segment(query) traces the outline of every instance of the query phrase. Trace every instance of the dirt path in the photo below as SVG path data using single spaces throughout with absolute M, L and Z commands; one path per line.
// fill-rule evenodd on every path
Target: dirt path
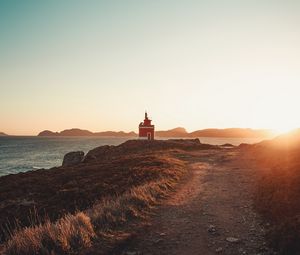
M 135 255 L 142 254 L 201 254 L 205 255 L 216 254 L 269 254 L 264 246 L 263 231 L 258 216 L 253 212 L 251 198 L 254 172 L 246 163 L 241 161 L 237 150 L 225 149 L 221 151 L 202 151 L 190 153 L 186 159 L 189 163 L 191 177 L 167 200 L 165 204 L 159 207 L 150 221 L 149 226 L 139 231 L 136 236 L 121 254 Z

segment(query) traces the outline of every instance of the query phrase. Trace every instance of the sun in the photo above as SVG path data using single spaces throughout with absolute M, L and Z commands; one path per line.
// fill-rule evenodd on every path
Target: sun
M 282 126 L 274 128 L 274 132 L 278 134 L 282 134 L 287 133 L 297 128 L 291 125 L 282 125 Z

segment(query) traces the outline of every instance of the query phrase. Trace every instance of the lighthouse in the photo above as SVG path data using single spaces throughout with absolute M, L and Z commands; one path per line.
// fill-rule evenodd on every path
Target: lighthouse
M 148 117 L 148 115 L 146 111 L 145 113 L 145 117 L 144 121 L 139 124 L 139 139 L 154 140 L 154 125 L 151 124 L 151 120 Z

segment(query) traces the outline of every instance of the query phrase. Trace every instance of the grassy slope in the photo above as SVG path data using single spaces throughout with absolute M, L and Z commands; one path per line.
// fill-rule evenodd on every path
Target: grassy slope
M 127 225 L 130 220 L 139 217 L 170 189 L 176 184 L 186 171 L 183 162 L 173 157 L 172 149 L 208 148 L 207 146 L 198 144 L 184 145 L 158 142 L 150 144 L 135 143 L 130 141 L 120 146 L 101 147 L 91 152 L 83 163 L 75 167 L 64 167 L 9 176 L 0 178 L 0 212 L 3 231 L 6 217 L 12 222 L 16 218 L 20 223 L 20 228 L 11 232 L 9 238 L 5 245 L 5 254 L 80 254 L 89 247 L 107 239 L 108 233 L 114 232 Z M 6 239 L 5 233 L 2 231 L 2 240 Z M 10 223 L 10 229 L 15 229 L 14 225 Z
M 287 136 L 283 136 L 268 142 L 253 146 L 250 150 L 256 157 L 259 169 L 258 173 L 257 186 L 255 197 L 255 204 L 257 209 L 271 225 L 268 234 L 268 239 L 273 247 L 282 254 L 300 254 L 300 156 L 300 132 L 295 132 Z

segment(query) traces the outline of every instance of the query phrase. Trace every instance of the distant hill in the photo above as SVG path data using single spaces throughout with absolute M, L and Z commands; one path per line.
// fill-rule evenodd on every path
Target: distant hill
M 228 128 L 226 129 L 207 129 L 199 130 L 189 133 L 190 138 L 191 137 L 214 137 L 235 138 L 266 138 L 274 136 L 271 130 L 263 129 L 258 129 L 258 130 L 246 128 Z
M 8 135 L 2 132 L 0 132 L 0 136 L 8 136 Z
M 266 138 L 273 137 L 273 134 L 271 130 L 261 129 L 258 130 L 245 128 L 239 128 L 217 129 L 207 129 L 199 130 L 189 133 L 183 128 L 182 127 L 178 127 L 170 130 L 164 131 L 156 131 L 156 136 L 159 137 L 188 137 L 192 138 L 203 137 L 211 137 L 234 138 Z
M 106 136 L 123 137 L 136 137 L 137 135 L 136 133 L 132 131 L 133 132 L 128 132 L 128 133 L 121 131 L 117 132 L 113 131 L 106 131 L 102 132 L 97 132 L 93 134 L 96 136 Z
M 271 140 L 266 140 L 254 145 L 253 147 L 258 148 L 268 149 L 285 150 L 290 150 L 298 148 L 300 149 L 300 129 L 296 129 L 294 130 L 289 132 L 278 136 Z
M 91 131 L 78 129 L 77 128 L 73 128 L 73 129 L 64 130 L 59 133 L 59 135 L 64 136 L 92 136 L 94 135 Z
M 189 134 L 184 128 L 180 127 L 172 129 L 171 130 L 161 131 L 156 131 L 155 134 L 157 137 L 188 137 L 189 135 Z
M 122 131 L 117 132 L 113 131 L 97 132 L 94 133 L 90 131 L 86 130 L 79 129 L 77 128 L 72 128 L 74 129 L 70 129 L 64 130 L 60 132 L 54 132 L 47 130 L 43 131 L 38 134 L 38 136 L 103 136 L 122 137 L 136 137 L 137 135 L 136 133 L 132 132 L 127 133 Z
M 189 133 L 188 133 L 184 127 L 178 127 L 173 129 L 156 131 L 155 133 L 156 137 L 188 137 L 192 138 L 203 137 L 212 137 L 235 138 L 269 138 L 274 136 L 271 130 L 261 129 L 257 130 L 253 129 L 239 128 L 217 129 L 207 129 L 199 130 Z M 123 137 L 137 137 L 137 134 L 134 132 L 128 132 L 128 133 L 121 131 L 117 132 L 115 131 L 93 132 L 76 128 L 64 130 L 60 132 L 55 132 L 47 130 L 40 132 L 37 136 L 100 136 Z
M 45 130 L 41 132 L 37 135 L 40 136 L 58 136 L 61 135 L 57 132 L 54 132 L 47 130 Z
M 254 194 L 253 198 L 254 206 L 265 220 L 272 226 L 268 231 L 267 240 L 280 254 L 299 254 L 300 248 L 300 229 L 299 225 L 300 205 L 300 170 L 300 129 L 293 131 L 276 137 L 276 138 L 253 145 L 243 146 L 245 150 L 245 155 L 253 160 L 256 168 L 255 181 L 256 179 Z

